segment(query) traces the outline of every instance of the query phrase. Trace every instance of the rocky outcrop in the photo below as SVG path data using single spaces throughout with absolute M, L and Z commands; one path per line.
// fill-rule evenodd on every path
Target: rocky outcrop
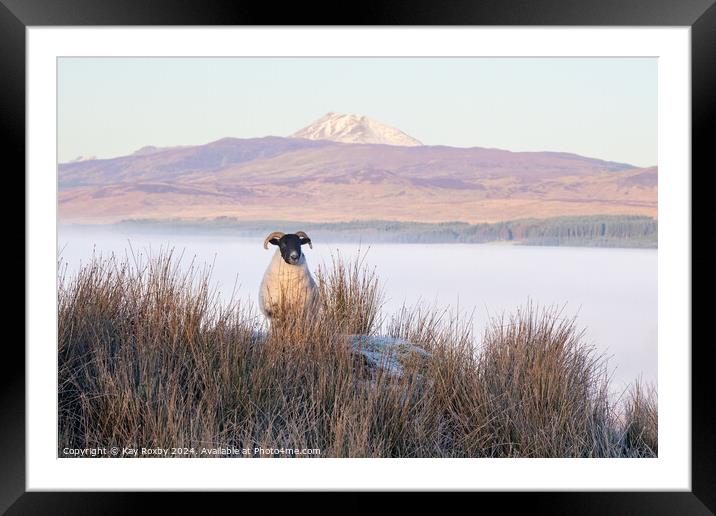
M 403 375 L 406 368 L 414 367 L 421 368 L 430 356 L 428 352 L 412 343 L 402 339 L 385 336 L 359 335 L 348 335 L 349 342 L 354 352 L 363 358 L 363 363 L 369 372 L 375 372 L 380 369 L 390 375 L 399 377 Z

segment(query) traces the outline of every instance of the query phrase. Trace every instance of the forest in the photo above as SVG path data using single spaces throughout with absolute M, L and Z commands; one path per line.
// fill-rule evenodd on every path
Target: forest
M 205 233 L 249 237 L 255 237 L 274 230 L 290 231 L 301 230 L 325 241 L 344 242 L 358 241 L 368 243 L 474 243 L 503 242 L 524 245 L 657 248 L 658 221 L 650 217 L 627 215 L 604 215 L 597 216 L 559 217 L 543 219 L 523 219 L 492 223 L 471 224 L 463 222 L 430 223 L 375 220 L 324 223 L 277 220 L 252 221 L 231 217 L 219 217 L 211 219 L 138 219 L 126 220 L 114 225 L 116 229 L 133 231 L 152 232 Z

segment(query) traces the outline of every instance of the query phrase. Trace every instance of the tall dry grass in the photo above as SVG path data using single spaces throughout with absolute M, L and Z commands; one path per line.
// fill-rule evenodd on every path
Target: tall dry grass
M 658 456 L 658 414 L 656 389 L 650 385 L 645 385 L 638 379 L 629 387 L 624 405 L 622 422 L 625 430 L 622 432 L 623 446 L 628 452 L 630 456 Z
M 197 457 L 203 448 L 320 450 L 319 457 L 653 457 L 657 454 L 655 393 L 636 383 L 621 407 L 610 404 L 607 380 L 602 359 L 584 344 L 574 320 L 564 319 L 558 311 L 529 306 L 510 317 L 493 320 L 482 339 L 472 336 L 470 320 L 442 311 L 406 308 L 387 320 L 381 314 L 382 295 L 377 275 L 361 259 L 346 261 L 338 257 L 317 272 L 322 309 L 263 334 L 262 320 L 250 307 L 235 303 L 223 307 L 210 285 L 208 270 L 193 266 L 184 269 L 170 252 L 152 259 L 97 258 L 73 275 L 61 274 L 59 289 L 59 454 L 64 448 L 127 447 L 193 448 Z M 407 365 L 402 377 L 368 370 L 347 344 L 346 334 L 382 334 L 407 340 L 431 353 L 429 360 Z M 219 456 L 232 455 L 220 449 Z

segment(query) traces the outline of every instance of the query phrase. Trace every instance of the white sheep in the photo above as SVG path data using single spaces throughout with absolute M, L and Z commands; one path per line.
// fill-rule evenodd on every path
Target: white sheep
M 268 235 L 264 242 L 264 249 L 268 249 L 269 243 L 278 247 L 264 275 L 259 292 L 259 305 L 262 312 L 271 322 L 286 319 L 288 314 L 298 315 L 316 309 L 319 296 L 317 286 L 308 268 L 305 256 L 302 252 L 301 246 L 307 244 L 312 249 L 311 239 L 304 232 L 300 231 L 293 234 L 285 234 L 281 232 L 274 232 Z

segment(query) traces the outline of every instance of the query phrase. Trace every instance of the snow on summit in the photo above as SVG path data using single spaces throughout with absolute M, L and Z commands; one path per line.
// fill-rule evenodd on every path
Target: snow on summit
M 348 143 L 381 144 L 400 146 L 422 146 L 420 141 L 393 127 L 381 123 L 365 116 L 349 115 L 329 112 L 318 120 L 294 133 L 289 137 L 316 140 L 327 140 Z

